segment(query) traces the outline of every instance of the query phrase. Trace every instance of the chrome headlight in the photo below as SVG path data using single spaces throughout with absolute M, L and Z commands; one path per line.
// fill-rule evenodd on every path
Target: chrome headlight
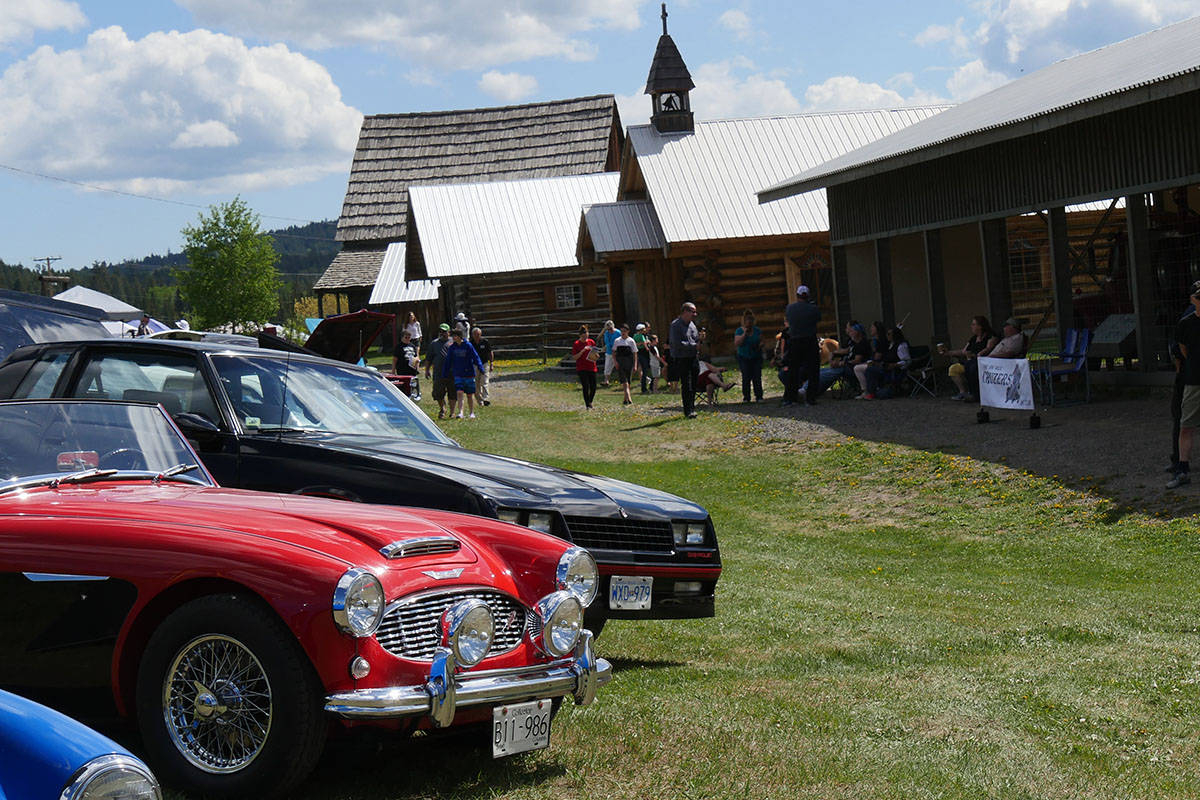
M 540 599 L 534 609 L 542 624 L 541 630 L 535 637 L 534 642 L 537 647 L 552 657 L 558 658 L 570 653 L 578 641 L 583 623 L 583 607 L 575 596 L 566 591 L 557 591 Z
M 334 621 L 341 630 L 357 637 L 365 637 L 374 634 L 380 623 L 384 612 L 384 592 L 379 580 L 369 571 L 359 568 L 352 568 L 343 574 L 336 587 L 333 598 L 332 609 Z
M 140 761 L 132 756 L 113 754 L 94 759 L 81 768 L 60 794 L 60 800 L 161 800 L 162 796 L 158 782 L 148 768 Z
M 596 562 L 588 551 L 579 547 L 571 547 L 563 554 L 558 563 L 556 573 L 556 589 L 568 591 L 577 598 L 583 607 L 589 607 L 596 596 L 599 585 L 599 577 Z
M 470 599 L 457 602 L 443 612 L 440 622 L 441 638 L 441 645 L 453 653 L 456 665 L 467 668 L 475 666 L 487 655 L 492 643 L 494 632 L 494 624 L 491 608 L 481 599 Z
M 702 522 L 687 522 L 677 521 L 672 523 L 673 538 L 675 546 L 699 546 L 705 544 L 706 534 L 706 524 Z
M 553 525 L 553 514 L 546 512 L 537 512 L 531 511 L 528 515 L 527 527 L 545 533 L 551 533 Z

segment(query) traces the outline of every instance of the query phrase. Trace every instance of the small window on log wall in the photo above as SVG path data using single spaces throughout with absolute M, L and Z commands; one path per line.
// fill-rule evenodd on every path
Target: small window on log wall
M 582 285 L 568 285 L 555 287 L 556 307 L 560 309 L 578 308 L 583 306 L 583 289 Z

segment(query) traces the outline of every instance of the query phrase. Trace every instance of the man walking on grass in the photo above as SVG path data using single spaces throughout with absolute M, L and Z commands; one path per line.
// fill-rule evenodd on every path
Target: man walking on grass
M 1180 419 L 1179 448 L 1179 460 L 1176 473 L 1166 485 L 1167 489 L 1174 489 L 1190 483 L 1190 456 L 1195 428 L 1200 425 L 1200 315 L 1200 280 L 1191 286 L 1190 300 L 1194 312 L 1178 323 L 1175 338 L 1182 356 L 1183 388 Z
M 669 330 L 670 355 L 673 361 L 681 387 L 681 396 L 684 414 L 688 418 L 695 418 L 695 395 L 698 370 L 698 353 L 699 333 L 694 323 L 697 313 L 696 306 L 690 302 L 684 302 L 679 317 L 672 321 Z
M 450 345 L 450 324 L 442 323 L 439 327 L 438 337 L 431 342 L 427 352 L 425 367 L 425 376 L 428 380 L 432 374 L 433 386 L 432 390 L 433 396 L 439 406 L 438 419 L 445 419 L 445 405 L 447 397 L 451 397 L 452 409 L 454 404 L 453 385 L 453 380 L 442 376 L 446 352 Z

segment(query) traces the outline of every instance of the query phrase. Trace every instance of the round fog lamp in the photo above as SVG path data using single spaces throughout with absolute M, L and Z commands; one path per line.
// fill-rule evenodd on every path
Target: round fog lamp
M 350 665 L 350 674 L 355 679 L 362 679 L 368 676 L 371 668 L 369 662 L 361 656 L 357 656 L 352 661 Z
M 457 665 L 467 668 L 475 666 L 487 655 L 492 643 L 494 632 L 494 623 L 491 610 L 483 600 L 477 599 L 458 601 L 443 613 L 441 619 L 442 645 L 450 649 L 453 654 Z
M 599 577 L 595 560 L 587 550 L 579 547 L 572 547 L 567 549 L 560 558 L 556 571 L 556 587 L 560 590 L 566 590 L 578 599 L 581 605 L 586 608 L 593 602 L 598 591 Z
M 575 596 L 566 591 L 558 591 L 541 598 L 534 608 L 542 624 L 542 629 L 536 640 L 537 645 L 550 656 L 557 658 L 567 655 L 575 646 L 579 638 L 583 622 L 583 607 Z

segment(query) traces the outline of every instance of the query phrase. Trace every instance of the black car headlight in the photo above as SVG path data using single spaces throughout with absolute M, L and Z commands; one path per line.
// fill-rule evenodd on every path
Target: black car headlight
M 110 754 L 94 759 L 83 766 L 63 789 L 59 800 L 161 800 L 162 796 L 159 784 L 149 769 L 139 760 L 131 756 L 119 754 Z
M 521 525 L 545 533 L 552 534 L 554 526 L 554 512 L 536 511 L 507 508 L 497 508 L 497 517 L 503 521 Z
M 332 612 L 335 623 L 343 631 L 357 637 L 366 637 L 374 634 L 382 620 L 385 602 L 383 589 L 378 579 L 369 571 L 359 568 L 353 568 L 346 571 L 340 579 L 335 589 L 332 604 Z
M 706 543 L 706 523 L 702 521 L 674 521 L 672 525 L 673 538 L 675 546 L 700 546 Z
M 586 608 L 592 603 L 597 594 L 599 586 L 599 575 L 595 560 L 587 550 L 579 547 L 571 547 L 564 552 L 558 563 L 556 571 L 556 588 L 569 592 L 578 599 L 581 605 Z

